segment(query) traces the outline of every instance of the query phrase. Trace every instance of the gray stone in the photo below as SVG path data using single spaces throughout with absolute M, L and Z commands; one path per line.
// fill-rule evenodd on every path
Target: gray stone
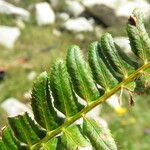
M 84 6 L 89 7 L 93 6 L 99 4 L 97 5 L 101 4 L 106 5 L 112 8 L 115 8 L 117 6 L 118 2 L 118 0 L 111 0 L 107 1 L 103 0 L 83 0 L 82 3 Z
M 141 9 L 144 14 L 146 19 L 148 19 L 150 16 L 150 4 L 144 0 L 131 0 L 133 1 L 127 0 L 111 0 L 107 1 L 101 0 L 83 0 L 82 4 L 86 6 L 86 11 L 98 21 L 106 26 L 114 26 L 117 24 L 121 25 L 126 23 L 129 17 L 134 9 L 137 8 Z
M 117 18 L 115 12 L 116 7 L 117 3 L 116 0 L 111 0 L 107 1 L 101 0 L 94 0 L 92 1 L 88 0 L 84 0 L 83 3 L 84 6 L 85 4 L 87 12 L 97 19 L 106 26 L 112 26 L 116 24 Z
M 102 4 L 100 4 L 96 5 L 98 4 L 95 5 L 88 9 L 91 14 L 95 17 L 102 23 L 106 26 L 112 26 L 116 24 L 117 20 L 117 18 L 115 14 L 115 10 L 107 6 Z

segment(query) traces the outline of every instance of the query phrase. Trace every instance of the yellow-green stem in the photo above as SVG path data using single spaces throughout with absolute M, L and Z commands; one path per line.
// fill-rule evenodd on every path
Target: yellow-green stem
M 107 100 L 107 98 L 108 98 L 119 90 L 120 90 L 121 87 L 131 81 L 145 69 L 149 68 L 150 67 L 150 63 L 146 63 L 148 64 L 145 64 L 135 71 L 129 76 L 115 87 L 96 100 L 92 102 L 87 106 L 80 111 L 80 112 L 73 116 L 68 120 L 61 125 L 61 126 L 54 130 L 47 133 L 47 134 L 44 138 L 34 145 L 33 145 L 31 149 L 34 150 L 38 150 L 41 146 L 42 143 L 45 143 L 49 141 L 49 140 L 57 135 L 62 132 L 62 130 L 69 126 L 77 120 L 81 118 L 82 118 L 83 115 L 87 113 L 95 107 L 100 104 Z

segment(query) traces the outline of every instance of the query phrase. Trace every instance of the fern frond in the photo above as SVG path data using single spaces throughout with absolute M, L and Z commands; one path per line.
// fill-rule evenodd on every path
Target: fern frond
M 93 119 L 91 119 L 84 117 L 83 130 L 83 131 L 87 136 L 90 140 L 92 144 L 93 148 L 97 149 L 98 150 L 98 149 L 107 150 L 117 150 L 117 148 L 114 140 L 111 136 L 111 134 L 109 130 L 104 127 L 100 124 L 99 124 Z
M 62 144 L 65 148 L 69 150 L 73 150 L 82 148 L 86 148 L 90 146 L 90 142 L 88 142 L 88 141 L 83 135 L 82 130 L 80 126 L 75 126 L 77 125 L 66 128 L 68 129 L 63 130 L 62 140 Z
M 0 140 L 0 149 L 5 150 L 20 150 L 24 149 L 37 150 L 41 149 L 52 150 L 60 149 L 74 150 L 85 147 L 91 147 L 97 150 L 101 149 L 106 150 L 117 150 L 117 146 L 111 136 L 110 132 L 106 130 L 98 124 L 92 119 L 87 118 L 86 114 L 95 107 L 107 100 L 112 95 L 124 87 L 131 91 L 140 92 L 147 87 L 150 87 L 149 79 L 150 80 L 149 72 L 150 74 L 150 39 L 145 29 L 142 16 L 137 10 L 135 10 L 129 20 L 127 28 L 132 50 L 136 56 L 140 61 L 137 62 L 120 51 L 120 48 L 115 44 L 111 35 L 107 33 L 102 36 L 99 42 L 94 42 L 89 46 L 88 53 L 88 64 L 84 59 L 78 46 L 74 45 L 68 48 L 66 61 L 58 60 L 52 66 L 50 75 L 44 72 L 38 76 L 33 85 L 31 106 L 33 111 L 35 121 L 32 120 L 27 113 L 15 117 L 9 118 L 9 126 L 3 130 L 2 137 Z M 79 125 L 72 124 L 77 120 L 83 118 L 83 124 Z M 86 104 L 85 106 L 81 105 L 79 99 L 85 100 Z M 64 119 L 58 115 L 58 111 L 64 114 Z M 141 85 L 143 85 L 143 89 L 141 89 Z
M 94 82 L 90 69 L 88 65 L 84 60 L 80 51 L 80 48 L 78 46 L 74 45 L 70 47 L 67 52 L 67 56 L 66 60 L 68 71 L 70 75 L 72 82 L 73 85 L 76 93 L 82 98 L 88 102 L 86 103 L 96 100 L 99 96 L 100 98 L 100 94 L 95 82 Z
M 73 90 L 72 86 L 70 82 L 69 73 L 68 75 L 67 69 L 65 63 L 61 60 L 57 60 L 55 64 L 54 63 L 51 70 L 50 81 L 50 85 L 52 92 L 53 97 L 55 98 L 54 103 L 55 107 L 65 115 L 67 119 L 72 116 L 78 112 L 83 108 L 79 102 L 78 104 L 77 98 Z
M 124 77 L 122 78 L 127 78 L 129 74 L 130 75 L 134 70 L 135 69 L 131 66 L 120 57 L 117 50 L 115 46 L 115 44 L 112 37 L 109 33 L 104 34 L 101 38 L 101 44 L 103 52 L 107 60 L 109 60 L 110 63 L 112 67 L 112 69 L 113 67 L 115 71 L 119 73 Z
M 130 45 L 131 43 L 132 50 L 135 54 L 137 56 L 142 59 L 143 63 L 147 63 L 149 61 L 150 57 L 150 39 L 148 34 L 145 28 L 144 24 L 143 15 L 140 11 L 136 9 L 133 11 L 133 15 L 130 16 L 128 25 L 127 26 L 127 31 L 130 41 Z
M 50 93 L 49 83 L 48 76 L 46 72 L 42 72 L 35 81 L 33 86 L 32 93 L 32 99 L 31 104 L 33 111 L 35 119 L 39 125 L 40 125 L 47 130 L 51 131 L 52 130 L 58 127 L 61 123 L 60 119 L 57 114 L 52 105 L 52 99 Z
M 89 52 L 88 55 L 88 59 L 95 81 L 105 89 L 105 91 L 108 91 L 116 85 L 118 84 L 118 82 L 116 78 L 114 77 L 106 66 L 102 59 L 100 53 L 99 55 L 100 47 L 100 46 L 98 42 L 92 42 L 94 43 L 90 44 L 88 51 Z

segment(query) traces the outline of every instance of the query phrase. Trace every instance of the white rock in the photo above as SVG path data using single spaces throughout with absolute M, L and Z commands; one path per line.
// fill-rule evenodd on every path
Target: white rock
M 94 28 L 95 34 L 98 38 L 100 38 L 103 33 L 103 28 L 101 26 L 97 26 Z
M 81 33 L 79 33 L 75 35 L 75 39 L 82 41 L 85 39 L 84 35 Z
M 96 117 L 98 118 L 94 118 L 94 119 L 98 124 L 106 129 L 108 129 L 108 126 L 107 121 L 100 117 Z
M 124 52 L 130 54 L 131 52 L 130 42 L 128 37 L 115 37 L 114 40 L 117 45 L 120 46 L 123 51 L 124 49 Z
M 32 112 L 30 108 L 24 104 L 18 101 L 17 99 L 13 98 L 9 98 L 7 99 L 3 102 L 2 102 L 0 106 L 3 110 L 7 112 L 8 116 L 12 117 L 23 113 L 24 112 L 28 112 L 33 119 L 33 115 Z
M 114 94 L 116 95 L 113 95 L 109 98 L 108 99 L 106 102 L 113 108 L 115 109 L 116 108 L 120 107 L 119 99 L 118 95 Z
M 141 10 L 147 20 L 150 16 L 150 4 L 147 2 L 143 0 L 136 0 L 134 1 L 129 1 L 126 3 L 122 5 L 118 8 L 116 12 L 117 16 L 124 16 L 128 18 L 131 14 L 132 12 L 135 8 L 139 8 Z
M 30 13 L 26 10 L 22 8 L 17 7 L 7 2 L 0 0 L 0 13 L 5 14 L 11 15 L 10 14 L 19 16 L 20 18 L 24 20 L 28 20 L 30 16 Z
M 101 106 L 99 105 L 97 106 L 91 110 L 91 111 L 87 113 L 87 116 L 93 118 L 91 117 L 96 118 L 100 116 L 101 109 Z
M 53 24 L 55 21 L 55 16 L 54 12 L 51 7 L 47 2 L 43 2 L 36 4 L 35 9 L 36 7 L 36 18 L 38 25 L 43 26 L 41 25 Z
M 58 19 L 60 19 L 62 21 L 66 21 L 70 18 L 68 14 L 64 12 L 63 12 L 59 14 L 58 15 Z
M 75 32 L 88 32 L 93 31 L 93 27 L 89 22 L 88 20 L 83 17 L 79 17 L 81 18 L 71 19 L 65 22 L 64 26 L 67 30 Z
M 15 27 L 1 26 L 0 27 L 0 44 L 8 48 L 13 48 L 14 45 L 16 41 L 20 35 L 20 31 L 19 28 Z
M 69 13 L 75 17 L 79 16 L 82 12 L 84 12 L 85 9 L 83 5 L 82 5 L 77 1 L 67 0 L 66 3 L 67 7 L 66 5 L 67 8 L 66 9 Z
M 27 75 L 27 79 L 30 81 L 34 80 L 37 75 L 38 74 L 34 71 L 32 71 Z
M 23 95 L 26 100 L 28 100 L 32 98 L 31 93 L 33 92 L 30 91 L 28 91 L 23 94 L 25 95 Z
M 18 19 L 16 19 L 15 23 L 16 21 L 16 26 L 20 28 L 20 29 L 24 29 L 25 28 L 25 24 L 22 20 Z
M 61 32 L 59 30 L 55 29 L 52 30 L 53 35 L 58 36 L 56 37 L 60 37 L 61 36 Z

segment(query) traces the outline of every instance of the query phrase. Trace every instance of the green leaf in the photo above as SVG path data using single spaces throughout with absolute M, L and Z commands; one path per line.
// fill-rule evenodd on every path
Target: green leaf
M 65 63 L 61 60 L 57 60 L 56 63 L 54 63 L 51 70 L 50 81 L 50 85 L 52 92 L 52 94 L 54 98 L 54 104 L 56 108 L 64 114 L 67 118 L 74 115 L 75 114 L 80 111 L 83 107 L 80 106 L 82 105 L 78 103 L 77 97 L 76 97 L 71 85 L 69 77 Z
M 38 76 L 33 85 L 32 94 L 32 99 L 31 104 L 33 111 L 35 119 L 42 127 L 48 130 L 52 130 L 56 128 L 62 123 L 60 119 L 57 114 L 52 105 L 52 100 L 51 98 L 49 86 L 48 87 L 49 81 L 48 76 L 46 72 L 43 72 Z
M 125 88 L 129 90 L 130 91 L 134 92 L 136 85 L 135 81 L 130 81 L 130 82 L 122 86 Z
M 71 78 L 75 91 L 79 96 L 88 102 L 90 102 L 96 100 L 100 95 L 99 90 L 98 90 L 96 85 L 92 77 L 92 74 L 87 63 L 84 60 L 80 52 L 80 48 L 78 46 L 74 45 L 70 47 L 67 52 L 67 58 L 66 60 L 67 64 L 67 68 Z
M 63 62 L 57 62 L 53 68 L 51 80 L 51 84 L 46 72 L 42 73 L 36 80 L 34 83 L 32 93 L 32 107 L 37 124 L 26 114 L 15 117 L 9 118 L 9 125 L 11 129 L 7 128 L 3 130 L 2 137 L 0 140 L 0 148 L 6 150 L 13 150 L 30 149 L 34 150 L 45 149 L 65 149 L 74 150 L 82 148 L 91 148 L 91 144 L 93 145 L 93 149 L 97 149 L 116 150 L 117 148 L 114 141 L 111 136 L 110 132 L 98 124 L 93 119 L 84 119 L 84 123 L 83 125 L 84 133 L 80 126 L 72 126 L 74 122 L 83 117 L 92 109 L 102 103 L 108 98 L 116 92 L 125 87 L 133 91 L 135 85 L 133 81 L 139 79 L 140 82 L 136 81 L 136 90 L 139 90 L 142 86 L 144 93 L 147 86 L 149 89 L 149 82 L 150 78 L 149 75 L 150 71 L 149 52 L 147 49 L 149 46 L 146 42 L 148 41 L 146 36 L 141 38 L 141 34 L 137 39 L 141 46 L 146 48 L 146 52 L 144 49 L 138 49 L 137 55 L 144 60 L 144 64 L 138 63 L 137 68 L 131 66 L 134 66 L 132 61 L 128 60 L 129 57 L 123 58 L 123 54 L 121 55 L 116 47 L 110 34 L 105 34 L 102 38 L 100 43 L 91 44 L 91 53 L 88 53 L 94 58 L 89 58 L 91 69 L 84 60 L 81 54 L 78 46 L 72 46 L 68 49 L 67 60 L 67 71 Z M 137 20 L 131 16 L 130 21 L 130 25 L 136 27 L 135 31 L 142 34 L 144 33 L 143 26 L 139 24 L 143 23 L 137 16 Z M 76 104 L 77 100 L 76 95 L 77 94 L 82 98 L 89 104 L 80 111 L 79 107 Z M 59 111 L 61 111 L 68 116 L 72 116 L 62 122 L 62 118 L 58 117 L 55 105 Z M 100 94 L 100 89 L 96 88 L 98 83 L 108 91 L 104 95 Z M 119 83 L 114 83 L 104 81 L 104 76 L 107 76 L 108 80 L 114 81 L 116 77 Z M 129 92 L 130 104 L 133 104 L 132 95 L 130 91 Z M 67 109 L 62 107 L 67 105 Z M 73 107 L 73 112 L 71 112 L 71 107 Z M 54 99 L 51 97 L 53 92 Z M 138 43 L 135 43 L 135 49 L 136 47 Z M 50 83 L 52 88 L 50 92 Z M 92 72 L 94 76 L 93 80 Z M 68 70 L 69 76 L 67 73 Z M 97 80 L 97 83 L 94 81 Z M 100 68 L 96 67 L 100 66 Z
M 0 141 L 0 149 L 3 150 L 7 150 L 4 143 L 3 142 L 1 138 Z
M 133 15 L 130 16 L 129 22 L 127 26 L 127 32 L 129 37 L 132 50 L 135 54 L 136 55 L 141 58 L 144 63 L 147 63 L 150 58 L 150 39 L 148 34 L 145 28 L 143 18 L 143 14 L 136 9 L 133 11 Z
M 130 56 L 130 54 L 125 53 L 123 49 L 121 49 L 121 47 L 115 43 L 115 45 L 117 49 L 118 53 L 121 58 L 122 59 L 135 69 L 137 69 L 139 67 L 139 63 L 137 62 L 140 62 L 136 60 L 139 60 L 138 57 L 137 57 L 134 55 Z
M 68 127 L 68 128 L 63 130 L 63 134 L 61 138 L 62 138 L 62 143 L 64 147 L 68 150 L 76 150 L 82 148 L 87 148 L 91 146 L 89 142 L 87 140 L 83 135 L 82 130 L 81 132 L 81 127 L 79 126 L 73 125 L 75 126 Z
M 117 147 L 112 137 L 110 132 L 107 128 L 102 126 L 102 125 L 100 126 L 95 120 L 87 118 L 84 118 L 83 129 L 84 134 L 88 137 L 91 142 L 92 146 L 97 150 L 117 150 Z
M 36 124 L 35 123 L 28 115 L 26 112 L 25 114 L 16 116 L 17 117 L 10 117 L 8 120 L 12 130 L 13 130 L 13 131 L 15 135 L 21 142 L 25 143 L 30 147 L 44 137 L 45 137 L 46 134 L 44 130 L 42 129 Z
M 147 70 L 144 70 L 142 77 L 141 75 L 142 80 L 141 78 L 142 82 L 144 82 L 145 90 L 145 92 L 148 96 L 150 93 L 150 69 L 145 69 Z
M 116 49 L 114 41 L 112 37 L 109 33 L 105 33 L 101 38 L 101 44 L 103 52 L 105 56 L 110 63 L 114 69 L 122 75 L 123 75 L 124 78 L 127 78 L 134 70 L 135 69 L 122 59 L 121 58 L 118 53 L 117 49 Z
M 11 150 L 27 150 L 28 149 L 26 145 L 17 140 L 14 136 L 11 130 L 9 130 L 11 129 L 7 127 L 3 129 L 2 133 L 3 135 L 2 134 L 2 139 L 0 143 L 0 148 L 3 148 L 0 150 L 10 150 L 11 147 Z
M 42 146 L 43 149 L 44 147 L 44 150 L 63 150 L 61 142 L 61 140 L 58 136 L 58 138 L 54 138 L 47 142 L 48 143 L 43 143 Z
M 145 94 L 150 94 L 150 69 L 145 69 L 147 70 L 143 70 L 140 75 L 136 78 L 136 85 L 135 92 L 140 95 Z
M 102 86 L 106 91 L 108 91 L 115 86 L 118 82 L 113 76 L 108 69 L 104 63 L 102 59 L 99 55 L 99 46 L 98 42 L 92 42 L 94 43 L 90 44 L 88 51 L 88 58 L 89 62 L 93 75 L 93 76 L 98 84 Z

